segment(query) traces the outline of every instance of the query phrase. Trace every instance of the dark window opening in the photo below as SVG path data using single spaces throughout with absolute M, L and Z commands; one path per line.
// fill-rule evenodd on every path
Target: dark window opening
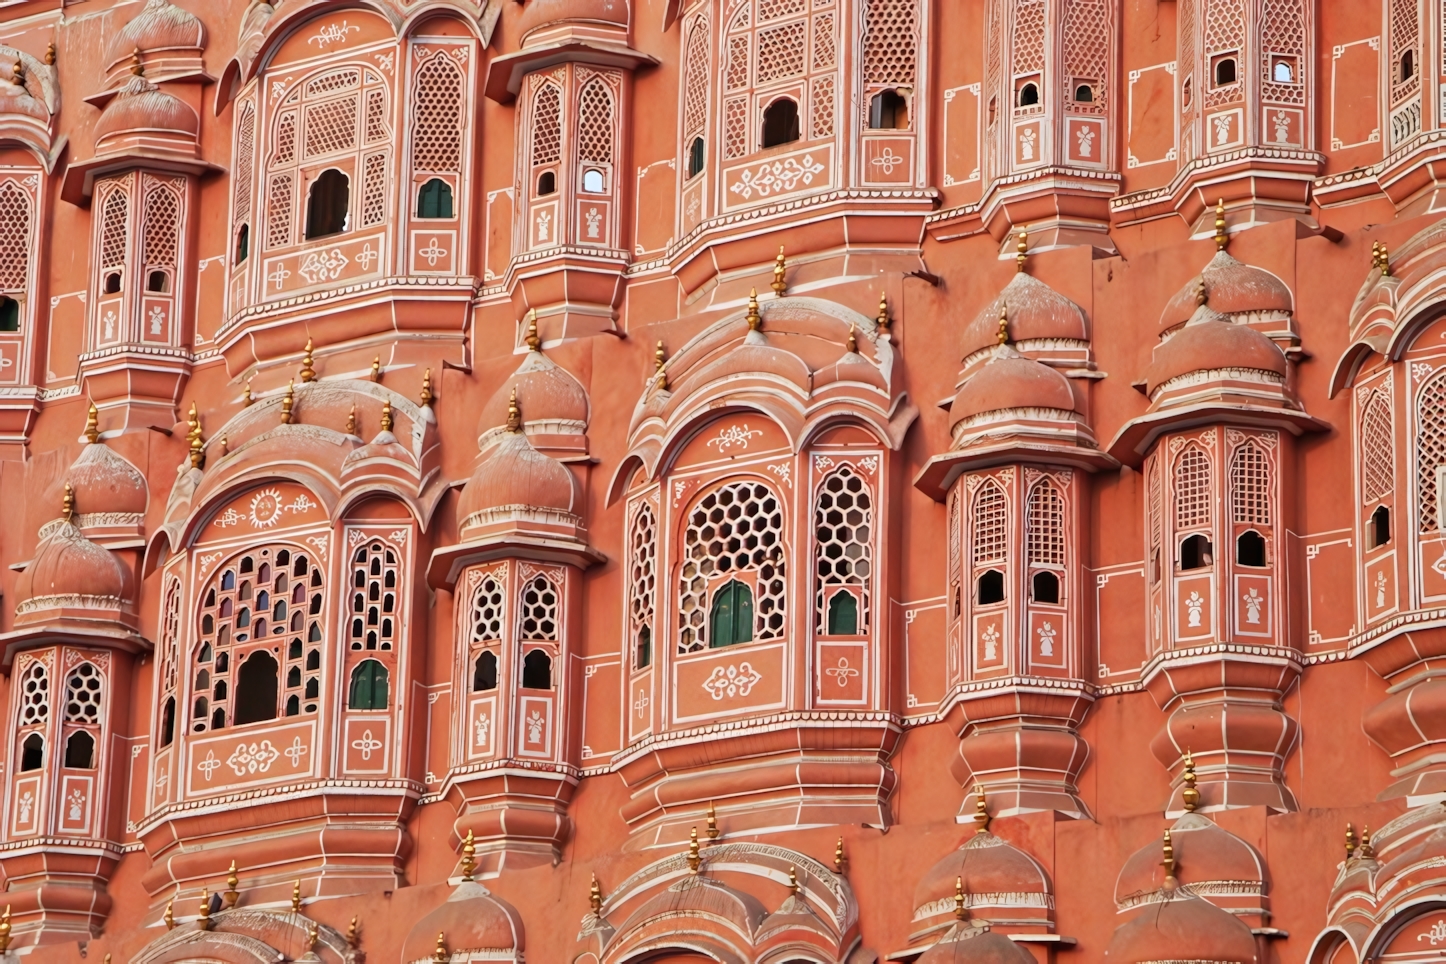
M 497 688 L 498 682 L 498 658 L 493 652 L 485 651 L 477 658 L 474 669 L 473 684 L 473 691 L 489 691 Z
M 104 283 L 104 293 L 109 294 L 119 293 L 121 288 L 121 276 L 120 272 L 111 272 L 105 276 Z
M 788 98 L 779 98 L 771 103 L 765 110 L 763 116 L 761 147 L 767 148 L 796 141 L 800 139 L 800 130 L 798 106 L 794 101 Z
M 869 125 L 870 129 L 907 129 L 909 125 L 908 106 L 907 100 L 895 90 L 887 89 L 874 95 L 870 102 Z
M 1237 79 L 1237 70 L 1235 58 L 1227 57 L 1217 61 L 1214 67 L 1214 82 L 1217 87 L 1235 83 Z
M 236 264 L 240 264 L 246 260 L 249 254 L 249 225 L 242 224 L 237 233 L 236 240 L 234 260 Z
M 1039 105 L 1039 89 L 1037 84 L 1031 82 L 1023 85 L 1019 90 L 1017 100 L 1017 105 L 1021 107 Z
M 386 709 L 388 705 L 388 671 L 379 661 L 368 659 L 360 663 L 352 672 L 348 703 L 350 709 L 359 710 L 379 710 Z
M 64 764 L 66 768 L 80 769 L 92 769 L 94 765 L 95 740 L 89 733 L 83 730 L 78 730 L 67 737 Z
M 212 714 L 211 723 L 212 730 L 224 728 L 225 724 L 225 712 L 224 708 L 216 708 Z
M 347 230 L 350 189 L 348 177 L 339 170 L 327 169 L 320 174 L 310 187 L 308 200 L 305 237 L 309 240 L 337 234 Z
M 294 694 L 288 697 L 286 704 L 285 715 L 288 717 L 299 715 L 300 709 L 299 697 Z
M 827 631 L 828 635 L 850 636 L 858 634 L 858 609 L 857 600 L 853 594 L 845 591 L 838 591 L 829 600 L 827 616 Z
M 718 648 L 751 641 L 753 637 L 753 600 L 751 590 L 739 580 L 731 580 L 714 594 L 710 622 L 709 648 Z
M 1257 532 L 1253 530 L 1248 530 L 1237 537 L 1237 564 L 1244 566 L 1261 567 L 1266 566 L 1266 544 L 1264 538 Z
M 980 575 L 977 580 L 977 603 L 982 604 L 988 604 L 1002 602 L 1005 598 L 1004 574 L 998 570 L 988 570 Z
M 1386 505 L 1376 507 L 1370 518 L 1369 529 L 1369 548 L 1375 548 L 1388 544 L 1391 538 L 1390 510 Z
M 166 702 L 163 711 L 160 747 L 168 746 L 173 742 L 176 718 L 176 701 L 174 697 L 169 697 Z
M 550 689 L 552 685 L 552 660 L 545 652 L 539 649 L 533 649 L 526 654 L 523 663 L 522 687 L 529 689 Z
M 1208 539 L 1203 535 L 1197 534 L 1189 537 L 1182 542 L 1180 553 L 1180 566 L 1182 570 L 1193 570 L 1207 567 L 1213 564 L 1212 548 Z
M 205 719 L 209 710 L 209 703 L 206 697 L 198 697 L 193 705 L 193 718 L 198 719 Z
M 7 332 L 18 332 L 20 327 L 20 305 L 18 301 L 12 298 L 0 296 L 0 331 Z
M 22 744 L 21 771 L 31 771 L 39 769 L 43 766 L 44 758 L 44 738 L 38 733 L 32 733 L 25 738 Z
M 539 177 L 537 183 L 537 192 L 538 196 L 548 196 L 556 193 L 556 174 L 552 171 L 545 171 Z
M 1060 600 L 1060 582 L 1057 574 L 1049 571 L 1041 571 L 1034 574 L 1031 585 L 1033 600 L 1038 603 L 1058 604 Z
M 636 669 L 645 668 L 651 664 L 651 632 L 650 627 L 644 626 L 639 631 L 637 635 L 636 658 Z
M 146 287 L 148 292 L 157 293 L 164 293 L 168 291 L 169 287 L 169 278 L 165 271 L 156 270 L 149 273 Z
M 705 161 L 705 143 L 703 137 L 695 137 L 689 147 L 687 161 L 687 176 L 690 178 L 702 172 Z
M 1094 91 L 1092 86 L 1088 84 L 1078 84 L 1074 90 L 1073 100 L 1078 103 L 1092 103 L 1094 100 Z
M 1399 70 L 1401 82 L 1407 81 L 1413 77 L 1415 73 L 1414 62 L 1414 51 L 1408 50 L 1401 56 Z
M 416 217 L 420 219 L 449 219 L 453 217 L 453 196 L 451 186 L 439 178 L 432 178 L 423 184 L 418 193 L 416 212 Z
M 991 97 L 988 103 L 988 126 L 992 127 L 995 122 L 997 114 L 997 98 Z
M 278 663 L 270 654 L 264 651 L 255 651 L 240 665 L 237 673 L 233 719 L 236 725 L 276 719 L 278 706 Z

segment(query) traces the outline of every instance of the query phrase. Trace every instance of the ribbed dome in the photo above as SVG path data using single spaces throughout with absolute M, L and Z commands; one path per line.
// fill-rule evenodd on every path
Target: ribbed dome
M 752 895 L 735 890 L 714 879 L 701 875 L 689 875 L 680 879 L 665 891 L 655 895 L 634 912 L 620 930 L 627 931 L 634 920 L 646 921 L 665 913 L 677 919 L 685 920 L 690 917 L 701 917 L 724 921 L 743 934 L 753 934 L 767 915 L 764 906 Z
M 510 506 L 517 506 L 574 514 L 578 499 L 577 484 L 572 474 L 562 464 L 533 448 L 526 435 L 520 432 L 509 432 L 473 474 L 462 490 L 459 502 L 459 518 L 465 519 L 480 511 Z
M 108 69 L 133 56 L 137 50 L 143 54 L 155 50 L 195 48 L 205 46 L 205 28 L 197 17 L 166 0 L 149 0 L 141 12 L 113 35 L 107 47 L 105 63 Z
M 1224 251 L 1218 251 L 1202 272 L 1194 277 L 1172 297 L 1162 314 L 1159 325 L 1161 332 L 1187 322 L 1195 311 L 1199 286 L 1203 278 L 1208 303 L 1214 310 L 1227 315 L 1255 312 L 1291 312 L 1293 303 L 1291 292 L 1281 279 L 1267 271 L 1244 264 Z
M 132 579 L 129 570 L 111 552 L 87 539 L 75 525 L 63 520 L 38 546 L 34 560 L 16 580 L 17 602 L 21 604 L 36 597 L 65 596 L 107 597 L 130 602 L 132 597 Z
M 1038 279 L 1022 272 L 1017 274 L 994 300 L 978 314 L 965 330 L 961 345 L 963 358 L 998 341 L 1000 305 L 1006 308 L 1009 337 L 1012 342 L 1040 339 L 1063 339 L 1081 341 L 1088 339 L 1085 315 L 1080 307 Z
M 962 847 L 951 852 L 931 867 L 916 887 L 913 902 L 916 920 L 922 909 L 954 900 L 957 885 L 961 884 L 965 893 L 972 895 L 997 894 L 1048 894 L 1050 889 L 1044 870 L 1028 854 L 992 833 L 975 833 Z
M 1064 375 L 1052 368 L 1021 355 L 1008 346 L 1001 346 L 994 357 L 966 382 L 956 395 L 950 410 L 951 426 L 971 416 L 1000 410 L 1038 408 L 1069 412 L 1077 410 L 1077 402 L 1073 391 Z
M 8 69 L 3 71 L 4 76 L 0 80 L 0 114 L 18 114 L 32 117 L 43 122 L 48 122 L 50 114 L 44 103 L 29 93 L 24 86 L 13 82 L 13 75 Z
M 191 107 L 175 97 L 160 90 L 140 76 L 133 76 L 120 90 L 98 118 L 94 130 L 97 153 L 103 153 L 106 139 L 130 134 L 156 131 L 185 135 L 193 140 L 199 135 L 199 117 Z
M 1148 964 L 1165 961 L 1189 961 L 1193 964 L 1255 964 L 1255 939 L 1249 928 L 1235 916 L 1198 897 L 1175 891 L 1168 899 L 1141 907 L 1133 918 L 1116 930 L 1103 959 L 1110 964 Z
M 512 391 L 516 389 L 518 406 L 524 418 L 524 424 L 549 421 L 561 421 L 585 424 L 588 418 L 589 406 L 587 393 L 577 379 L 539 351 L 530 351 L 514 374 L 498 388 L 484 407 L 479 422 L 479 432 L 484 433 L 505 425 Z
M 1264 883 L 1264 869 L 1259 856 L 1249 844 L 1202 815 L 1187 812 L 1171 828 L 1171 843 L 1178 868 L 1177 874 L 1182 884 L 1195 884 L 1212 881 Z M 1115 902 L 1121 906 L 1143 894 L 1156 893 L 1163 882 L 1160 841 L 1153 841 L 1132 855 L 1121 870 L 1115 889 Z
M 131 513 L 138 514 L 145 512 L 147 507 L 147 491 L 145 479 L 136 467 L 101 443 L 93 443 L 86 446 L 66 475 L 72 487 L 76 505 L 81 512 Z
M 1148 393 L 1171 379 L 1191 372 L 1233 368 L 1256 370 L 1284 376 L 1287 371 L 1287 360 L 1281 351 L 1269 338 L 1246 325 L 1219 320 L 1210 308 L 1201 307 L 1193 320 L 1167 341 L 1156 348 L 1153 361 L 1146 375 Z
M 617 25 L 626 28 L 629 22 L 629 6 L 627 0 L 529 0 L 518 21 L 518 28 L 523 41 L 534 31 L 562 23 L 585 23 Z
M 406 939 L 401 957 L 403 964 L 419 961 L 431 961 L 437 946 L 437 935 L 442 933 L 447 950 L 454 954 L 482 951 L 522 951 L 524 944 L 524 933 L 522 921 L 513 907 L 491 893 L 478 882 L 465 881 L 458 885 L 447 901 L 417 922 Z
M 917 959 L 915 964 L 1034 964 L 1035 959 L 1032 955 L 1006 936 L 991 929 L 963 926 L 952 930 Z

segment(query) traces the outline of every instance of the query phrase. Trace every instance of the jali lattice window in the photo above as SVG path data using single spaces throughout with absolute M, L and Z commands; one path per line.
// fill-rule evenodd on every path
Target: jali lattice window
M 66 683 L 66 695 L 65 722 L 99 725 L 101 719 L 103 684 L 101 674 L 93 663 L 83 662 L 69 673 Z
M 19 330 L 21 319 L 20 305 L 27 300 L 30 261 L 32 215 L 33 205 L 30 193 L 17 179 L 0 180 L 0 224 L 7 226 L 0 233 L 0 304 L 8 300 L 15 305 L 13 322 L 6 318 L 0 318 L 0 330 Z
M 1269 525 L 1271 520 L 1270 501 L 1270 464 L 1266 454 L 1255 442 L 1246 442 L 1235 450 L 1231 464 L 1231 490 L 1232 522 L 1244 524 Z
M 990 479 L 982 485 L 975 497 L 973 516 L 972 549 L 972 559 L 975 566 L 1006 560 L 1007 550 L 1007 501 L 1003 490 Z
M 37 726 L 45 723 L 49 718 L 49 675 L 46 666 L 37 660 L 31 663 L 23 674 L 20 695 L 19 726 L 24 727 Z
M 1362 488 L 1364 501 L 1368 504 L 1390 495 L 1394 486 L 1394 465 L 1391 406 L 1388 397 L 1376 390 L 1372 394 L 1363 414 L 1361 427 L 1362 463 Z
M 1418 392 L 1416 411 L 1417 425 L 1416 441 L 1417 481 L 1419 497 L 1419 531 L 1427 532 L 1438 528 L 1439 496 L 1436 477 L 1438 468 L 1446 462 L 1446 371 L 1438 372 Z
M 353 556 L 349 645 L 351 650 L 393 650 L 396 637 L 399 573 L 398 559 L 395 549 L 378 541 L 372 541 L 357 548 Z
M 473 691 L 496 689 L 499 662 L 497 652 L 502 636 L 505 600 L 501 584 L 489 573 L 479 581 L 473 592 L 469 615 L 472 682 Z M 480 654 L 476 650 L 483 648 Z
M 848 610 L 854 600 L 837 604 L 855 614 L 853 633 L 868 633 L 871 613 L 872 541 L 872 494 L 864 479 L 845 464 L 823 479 L 816 497 L 815 515 L 816 619 L 819 633 L 830 632 L 839 625 L 837 619 L 830 625 L 829 608 L 837 587 L 847 586 L 856 587 L 858 607 Z
M 1062 567 L 1066 564 L 1066 544 L 1065 501 L 1059 488 L 1050 479 L 1043 479 L 1034 486 L 1029 495 L 1026 516 L 1026 532 L 1027 560 L 1030 565 Z
M 755 640 L 781 638 L 785 627 L 786 599 L 782 501 L 766 483 L 751 481 L 730 483 L 708 492 L 693 505 L 684 535 L 679 590 L 679 653 L 701 652 L 708 644 L 708 622 L 712 593 L 723 588 L 727 575 L 749 573 L 756 578 L 757 590 L 754 604 Z
M 652 657 L 652 640 L 656 592 L 657 534 L 656 522 L 651 506 L 644 500 L 634 517 L 629 545 L 629 623 L 633 649 L 633 662 L 636 669 L 650 665 Z
M 699 14 L 689 22 L 684 59 L 683 152 L 686 176 L 691 177 L 701 172 L 705 163 L 705 149 L 708 108 L 709 52 L 709 26 L 706 16 Z
M 1176 461 L 1174 476 L 1175 523 L 1176 529 L 1183 529 L 1207 527 L 1211 524 L 1211 494 L 1209 457 L 1199 447 L 1191 445 L 1186 447 Z
M 778 98 L 789 98 L 797 107 L 801 137 L 809 140 L 833 135 L 836 110 L 838 14 L 836 0 L 747 0 L 738 6 L 728 22 L 724 72 L 723 153 L 726 158 L 742 157 L 761 146 L 763 112 Z

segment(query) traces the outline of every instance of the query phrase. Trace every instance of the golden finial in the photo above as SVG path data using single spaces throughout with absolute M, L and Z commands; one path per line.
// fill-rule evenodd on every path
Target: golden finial
M 856 336 L 855 326 L 851 323 L 846 342 L 846 349 L 848 353 L 857 353 L 858 346 Z
M 1165 885 L 1167 889 L 1173 889 L 1175 878 L 1176 863 L 1170 830 L 1166 829 L 1163 834 L 1163 857 L 1161 864 L 1165 871 Z
M 299 879 L 293 882 L 293 888 L 291 898 L 291 908 L 293 913 L 299 913 L 302 903 L 301 889 Z
M 1202 274 L 1197 282 L 1195 299 L 1197 306 L 1203 306 L 1207 304 L 1208 298 L 1206 283 Z
M 292 409 L 294 404 L 294 380 L 291 380 L 285 393 L 282 399 L 281 414 L 280 420 L 282 424 L 289 424 L 291 420 Z
M 12 82 L 17 86 L 23 87 L 25 78 L 23 62 L 17 56 L 12 69 Z
M 761 316 L 757 299 L 756 289 L 750 289 L 746 319 L 750 331 L 758 331 L 761 327 Z
M 954 914 L 957 920 L 966 920 L 965 897 L 962 882 L 962 876 L 956 876 L 956 887 L 954 900 L 955 904 Z
M 696 826 L 691 828 L 690 839 L 687 856 L 687 862 L 691 873 L 697 873 L 701 863 L 701 858 L 697 831 Z
M 799 894 L 801 889 L 797 876 L 796 867 L 790 865 L 789 872 L 789 885 L 790 893 L 795 896 Z
M 1345 841 L 1346 859 L 1348 860 L 1355 856 L 1358 846 L 1356 833 L 1352 823 L 1348 822 L 1345 834 Z
M 380 356 L 376 355 L 373 360 L 370 367 L 370 378 L 372 382 L 379 382 L 381 377 L 381 369 Z
M 1374 849 L 1371 840 L 1371 835 L 1369 826 L 1363 826 L 1358 853 L 1358 855 L 1364 858 L 1374 858 Z
M 175 925 L 175 921 L 173 909 L 174 899 L 172 899 L 167 905 L 163 916 L 163 920 L 168 931 L 174 929 Z M 8 906 L 7 908 L 7 918 L 8 916 Z
M 1191 813 L 1197 809 L 1200 799 L 1200 793 L 1196 788 L 1197 777 L 1191 753 L 1187 750 L 1184 755 L 1184 765 L 1182 777 L 1184 788 L 1181 793 L 1184 809 Z
M 92 401 L 88 408 L 87 419 L 84 431 L 84 436 L 89 444 L 94 444 L 99 441 L 98 416 L 98 410 Z
M 595 873 L 592 873 L 589 891 L 589 904 L 594 915 L 600 915 L 600 911 L 603 903 L 603 897 L 601 887 Z
M 1002 346 L 1008 344 L 1009 338 L 1008 330 L 1007 303 L 1001 302 L 998 324 L 997 343 Z
M 227 435 L 223 434 L 214 443 L 217 447 L 217 458 L 223 458 L 226 456 L 228 442 Z
M 1391 277 L 1391 269 L 1389 261 L 1388 249 L 1386 244 L 1383 241 L 1380 246 L 1380 269 L 1382 277 Z
M 319 938 L 319 926 L 317 922 L 313 921 L 309 925 L 307 937 L 307 950 L 310 951 L 314 950 Z
M 223 908 L 228 909 L 234 907 L 239 897 L 239 880 L 236 863 L 234 858 L 230 864 L 226 881 L 227 889 L 223 895 Z
M 1225 208 L 1223 198 L 1219 198 L 1215 210 L 1215 232 L 1214 239 L 1218 251 L 1224 251 L 1228 243 L 1228 236 L 1226 230 Z
M 199 907 L 198 924 L 199 929 L 205 931 L 210 930 L 211 926 L 210 913 L 210 907 L 211 899 L 207 890 L 204 886 L 201 891 L 201 895 Z
M 716 840 L 719 835 L 719 831 L 714 803 L 710 801 L 707 811 L 706 834 L 709 840 Z
M 655 387 L 660 391 L 668 388 L 667 374 L 665 370 L 666 358 L 663 340 L 658 340 L 654 355 L 655 369 Z
M 391 403 L 389 399 L 384 402 L 381 414 L 380 421 L 380 431 L 388 433 L 392 432 L 394 422 Z
M 444 932 L 439 931 L 436 940 L 435 948 L 432 956 L 432 960 L 441 964 L 450 960 L 450 953 L 445 943 Z
M 307 383 L 315 380 L 315 372 L 313 364 L 313 341 L 309 337 L 303 352 L 302 364 L 299 373 L 302 382 Z
M 516 387 L 514 385 L 509 399 L 506 424 L 507 431 L 515 434 L 522 432 L 522 424 L 520 410 L 518 403 Z
M 1375 241 L 1372 245 L 1371 254 L 1371 269 L 1379 268 L 1380 264 L 1380 249 L 1381 245 L 1379 241 Z
M 1016 256 L 1016 266 L 1017 272 L 1024 272 L 1027 258 L 1028 242 L 1027 229 L 1021 228 L 1017 235 Z
M 982 784 L 975 784 L 975 812 L 972 818 L 976 824 L 976 833 L 982 833 L 987 831 L 991 820 L 987 807 L 986 794 Z
M 877 330 L 880 335 L 888 334 L 890 331 L 891 321 L 889 315 L 887 297 L 885 291 L 881 290 L 880 295 L 878 314 L 876 320 Z
M 0 953 L 7 951 L 11 940 L 11 905 L 7 904 L 3 913 L 0 917 Z
M 845 855 L 843 836 L 839 836 L 837 840 L 834 856 L 834 868 L 836 874 L 841 875 L 844 873 L 847 863 L 846 853 Z
M 136 76 L 143 76 L 143 66 L 141 52 L 138 47 L 134 49 L 131 61 L 131 73 Z
M 108 952 L 105 955 L 103 959 L 103 964 L 111 964 L 112 954 Z
M 420 398 L 420 403 L 422 407 L 427 407 L 433 399 L 432 382 L 430 368 L 424 369 L 424 374 Z
M 251 405 L 254 399 L 252 393 L 251 382 L 255 375 L 251 375 L 247 380 L 244 386 L 242 398 L 243 400 L 243 407 L 247 407 Z
M 359 935 L 358 918 L 354 915 L 350 921 L 345 937 L 348 947 L 353 949 L 357 947 L 359 942 Z
M 356 435 L 357 425 L 356 406 L 353 404 L 350 408 L 346 425 L 345 431 L 347 435 Z
M 536 309 L 530 309 L 528 315 L 528 323 L 525 338 L 525 343 L 530 351 L 540 351 L 541 347 L 541 340 L 538 333 L 536 313 Z
M 467 835 L 463 842 L 461 865 L 463 881 L 472 881 L 475 868 L 475 855 L 476 849 L 473 831 L 469 828 Z
M 57 55 L 56 47 L 53 41 L 48 44 L 45 56 L 45 62 L 47 66 L 55 66 Z
M 68 522 L 72 520 L 75 510 L 75 502 L 73 489 L 70 483 L 66 481 L 64 489 L 61 514 L 63 519 Z
M 786 290 L 785 278 L 786 262 L 784 251 L 784 246 L 780 245 L 779 252 L 775 259 L 773 270 L 773 280 L 771 284 L 775 297 L 782 297 Z
M 188 422 L 189 428 L 188 435 L 190 464 L 197 470 L 203 467 L 205 458 L 204 442 L 202 434 L 200 418 L 195 401 L 192 401 L 188 415 Z

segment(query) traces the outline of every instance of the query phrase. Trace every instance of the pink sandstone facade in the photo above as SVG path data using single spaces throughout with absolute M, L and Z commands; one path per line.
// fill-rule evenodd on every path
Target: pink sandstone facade
M 1446 31 L 1446 3 L 1427 0 L 7 0 L 0 12 L 0 961 L 683 964 L 1394 964 L 1446 961 Z

